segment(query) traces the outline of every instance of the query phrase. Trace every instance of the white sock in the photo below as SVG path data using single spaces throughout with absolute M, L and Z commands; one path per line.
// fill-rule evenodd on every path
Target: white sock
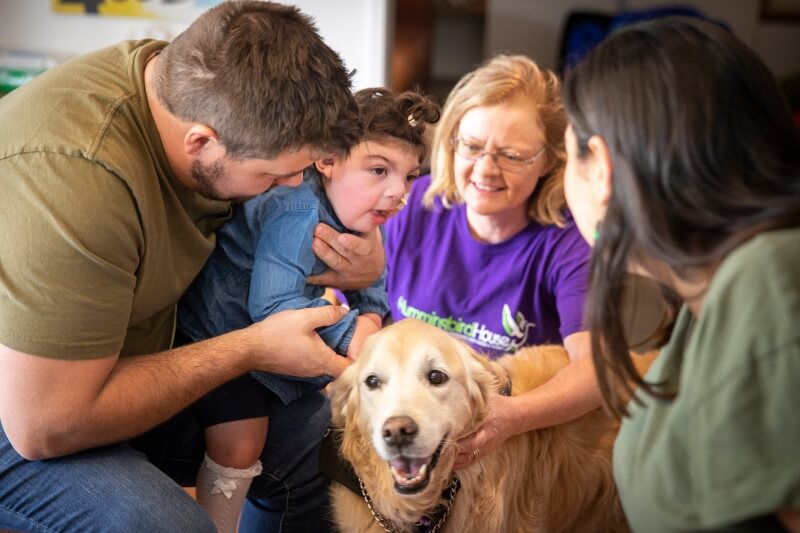
M 225 467 L 216 463 L 206 455 L 198 472 L 196 484 L 196 500 L 207 512 L 213 521 L 219 533 L 235 533 L 240 512 L 253 478 L 259 475 L 262 470 L 261 462 L 257 460 L 255 464 L 246 469 L 238 469 Z

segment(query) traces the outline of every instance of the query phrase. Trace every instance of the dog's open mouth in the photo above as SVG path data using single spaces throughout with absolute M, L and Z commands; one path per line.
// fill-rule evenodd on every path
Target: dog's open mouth
M 402 494 L 414 494 L 424 489 L 429 483 L 431 473 L 435 467 L 441 453 L 446 437 L 445 435 L 433 455 L 426 457 L 406 457 L 401 455 L 387 462 L 395 482 L 395 489 Z

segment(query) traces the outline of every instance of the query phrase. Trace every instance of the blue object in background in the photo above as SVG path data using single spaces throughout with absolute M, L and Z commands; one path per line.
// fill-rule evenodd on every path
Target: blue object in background
M 697 9 L 686 6 L 665 6 L 647 9 L 622 11 L 615 14 L 608 14 L 596 12 L 577 11 L 570 13 L 564 26 L 559 57 L 559 72 L 563 75 L 573 67 L 595 46 L 612 32 L 628 25 L 647 20 L 670 16 L 697 17 L 719 25 L 724 28 L 730 30 L 729 26 L 722 21 L 710 19 Z

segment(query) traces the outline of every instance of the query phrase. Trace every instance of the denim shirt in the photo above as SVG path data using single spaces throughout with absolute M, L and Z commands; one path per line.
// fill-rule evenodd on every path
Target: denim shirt
M 325 194 L 318 171 L 312 166 L 305 170 L 303 183 L 297 187 L 278 187 L 236 206 L 231 220 L 217 231 L 217 244 L 207 263 L 181 300 L 178 313 L 178 326 L 185 335 L 195 341 L 206 339 L 248 326 L 280 311 L 330 305 L 323 297 L 325 287 L 306 283 L 306 277 L 323 273 L 328 268 L 312 251 L 313 230 L 322 221 L 340 232 L 355 233 L 342 226 Z M 378 280 L 365 290 L 344 292 L 351 311 L 335 324 L 316 329 L 326 344 L 339 354 L 345 355 L 355 330 L 356 318 L 360 313 L 376 313 L 383 318 L 388 311 L 384 272 Z M 252 372 L 253 376 L 274 392 L 286 403 L 310 391 L 324 386 L 332 378 L 309 379 L 280 376 L 264 372 Z

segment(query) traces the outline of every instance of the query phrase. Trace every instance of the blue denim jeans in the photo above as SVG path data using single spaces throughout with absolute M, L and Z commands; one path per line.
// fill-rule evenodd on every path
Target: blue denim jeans
M 192 485 L 204 450 L 201 428 L 188 410 L 131 444 L 127 443 L 99 448 L 61 458 L 43 461 L 27 461 L 15 452 L 0 425 L 0 530 L 44 532 L 215 532 L 215 528 L 204 512 L 177 484 Z M 329 420 L 329 404 L 321 395 L 317 394 L 303 397 L 286 407 L 275 397 L 276 405 L 271 409 L 269 435 L 262 458 L 264 473 L 253 483 L 240 525 L 240 532 L 325 532 L 331 529 L 328 522 L 328 481 L 318 470 L 319 446 Z

